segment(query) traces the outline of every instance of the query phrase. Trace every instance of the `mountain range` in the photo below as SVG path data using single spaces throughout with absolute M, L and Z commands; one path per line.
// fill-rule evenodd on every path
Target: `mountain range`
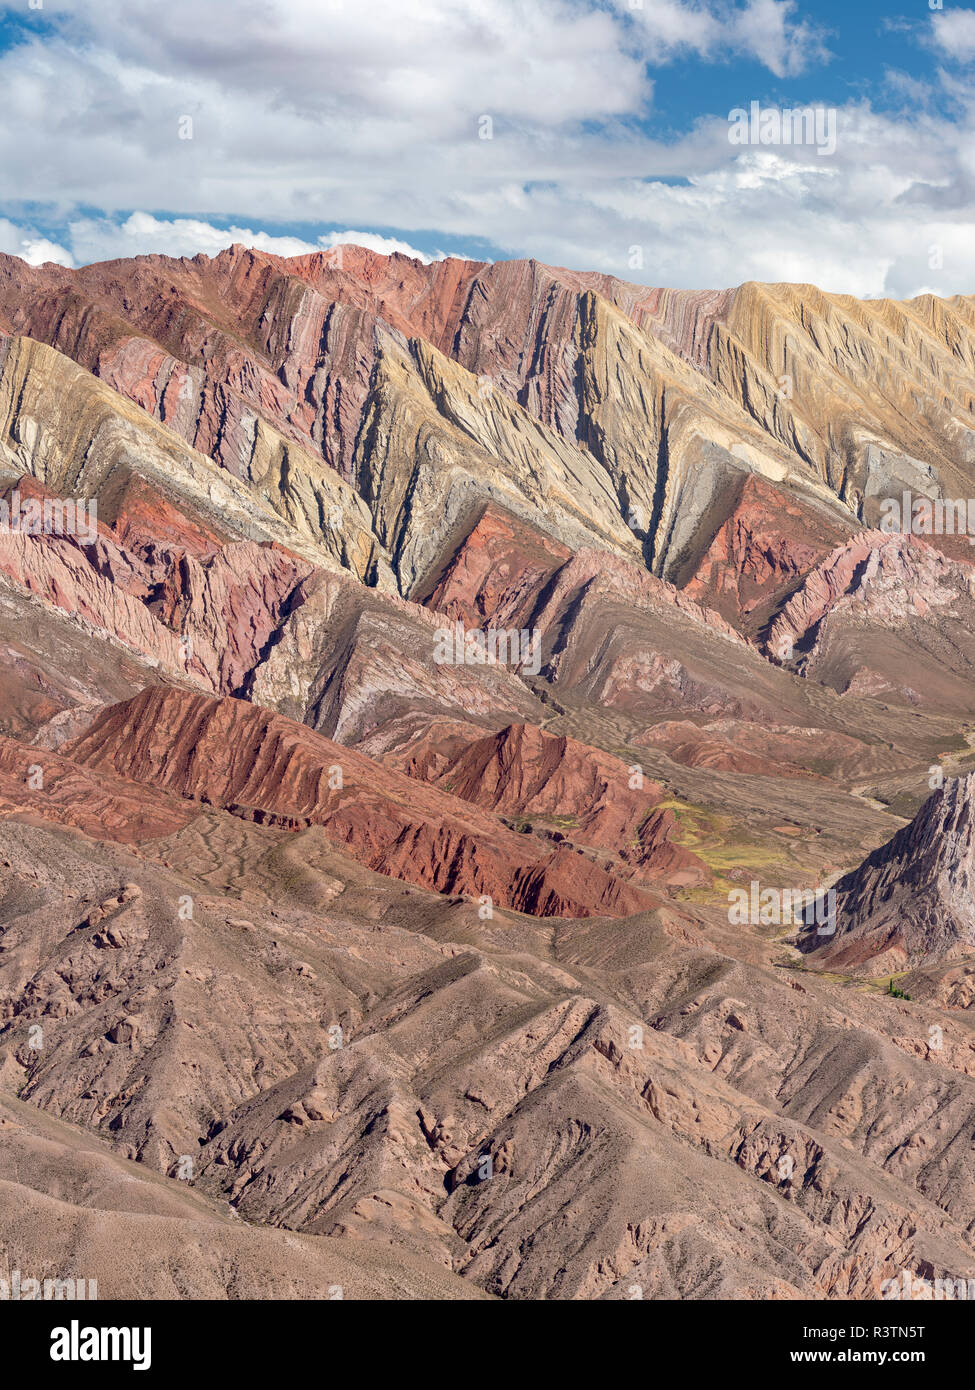
M 73 1263 L 106 1297 L 508 1299 L 872 1299 L 906 1268 L 919 1278 L 975 1278 L 975 913 L 972 906 L 975 781 L 975 539 L 963 526 L 913 525 L 915 500 L 943 519 L 975 492 L 975 298 L 860 301 L 804 285 L 747 285 L 720 293 L 654 289 L 532 262 L 418 261 L 350 246 L 290 260 L 236 245 L 213 258 L 144 256 L 71 270 L 0 255 L 0 1246 L 8 1266 L 46 1277 Z M 782 909 L 798 893 L 836 906 L 828 915 Z

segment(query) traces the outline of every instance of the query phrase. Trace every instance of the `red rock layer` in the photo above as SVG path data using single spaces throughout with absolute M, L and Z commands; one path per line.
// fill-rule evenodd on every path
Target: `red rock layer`
M 192 818 L 193 812 L 173 797 L 99 771 L 97 775 L 55 752 L 26 745 L 0 736 L 0 818 L 13 817 L 71 827 L 93 838 L 129 844 L 137 844 L 178 831 Z
M 768 633 L 767 650 L 777 656 L 786 646 L 803 642 L 848 594 L 860 597 L 873 620 L 896 623 L 906 602 L 916 614 L 927 615 L 932 602 L 939 602 L 938 586 L 947 579 L 968 588 L 968 576 L 957 564 L 912 535 L 892 534 L 881 531 L 863 531 L 835 550 L 811 571 L 774 621 Z
M 710 880 L 710 873 L 702 859 L 673 841 L 680 824 L 672 808 L 660 808 L 651 812 L 636 828 L 636 838 L 623 852 L 623 858 L 636 866 L 636 877 L 674 887 L 699 885 Z
M 239 476 L 250 442 L 255 410 L 288 437 L 322 455 L 329 464 L 349 477 L 352 449 L 374 360 L 378 319 L 405 334 L 439 343 L 450 337 L 480 264 L 450 259 L 429 268 L 402 256 L 386 258 L 356 247 L 343 248 L 341 258 L 322 254 L 288 260 L 235 246 L 212 259 L 202 255 L 186 261 L 152 255 L 69 271 L 51 265 L 32 270 L 14 258 L 0 257 L 0 327 L 48 342 L 168 425 L 194 446 Z
M 599 593 L 648 612 L 674 610 L 696 627 L 706 628 L 741 645 L 741 636 L 721 614 L 700 604 L 670 583 L 655 576 L 622 558 L 607 552 L 586 547 L 579 550 L 560 569 L 541 597 L 543 601 L 531 612 L 521 611 L 515 619 L 529 619 L 544 632 L 561 620 L 584 587 L 589 595 Z
M 867 752 L 866 746 L 858 740 L 827 730 L 783 727 L 777 730 L 744 721 L 716 721 L 704 726 L 681 720 L 663 722 L 653 726 L 634 739 L 635 744 L 661 748 L 674 761 L 686 766 L 770 777 L 820 777 L 807 766 L 813 760 L 824 766 L 834 763 L 853 762 Z
M 141 490 L 127 497 L 118 513 L 127 545 L 99 519 L 96 537 L 89 545 L 76 535 L 0 533 L 0 573 L 28 591 L 155 662 L 167 673 L 184 675 L 222 693 L 236 692 L 260 659 L 272 634 L 277 630 L 302 581 L 312 573 L 312 566 L 280 547 L 245 541 L 216 546 L 216 538 L 187 523 L 184 529 L 175 524 L 180 514 L 154 510 L 161 499 Z M 18 491 L 22 501 L 49 496 L 42 486 L 29 477 L 6 489 L 7 500 Z M 162 534 L 191 545 L 187 550 L 144 537 L 158 513 Z
M 145 593 L 135 597 L 130 589 L 140 587 L 140 571 L 128 565 L 113 542 L 100 537 L 89 549 L 66 537 L 0 533 L 0 574 L 59 609 L 108 634 L 133 651 L 152 656 L 166 671 L 175 672 L 180 666 L 179 639 L 156 620 L 141 600 Z
M 110 523 L 114 535 L 119 544 L 131 550 L 144 551 L 152 545 L 179 550 L 198 559 L 209 558 L 233 537 L 220 533 L 193 512 L 191 504 L 184 499 L 178 508 L 149 483 L 135 474 L 131 474 L 114 493 L 103 493 L 99 498 L 100 519 Z
M 164 581 L 154 590 L 152 607 L 167 627 L 192 639 L 187 669 L 203 674 L 214 690 L 229 693 L 238 691 L 259 660 L 293 600 L 299 602 L 298 587 L 312 572 L 312 566 L 286 550 L 252 542 L 242 542 L 228 545 L 206 561 L 184 554 L 169 570 Z
M 429 592 L 417 595 L 418 600 L 472 627 L 493 623 L 502 627 L 537 594 L 547 579 L 571 557 L 570 550 L 497 508 L 489 505 L 484 510 L 476 524 L 437 576 Z
M 755 474 L 745 476 L 735 503 L 683 588 L 689 596 L 716 609 L 736 626 L 748 628 L 748 620 L 757 609 L 764 615 L 799 579 L 845 540 L 844 529 Z
M 269 420 L 287 437 L 315 451 L 347 479 L 380 337 L 387 325 L 408 338 L 423 338 L 476 375 L 485 376 L 568 439 L 575 438 L 579 407 L 576 391 L 577 331 L 581 298 L 597 292 L 679 354 L 703 368 L 710 327 L 731 303 L 731 294 L 648 289 L 596 273 L 578 273 L 528 260 L 488 264 L 452 258 L 426 265 L 399 255 L 386 257 L 356 246 L 287 259 L 237 245 L 214 256 L 179 260 L 153 255 L 68 270 L 54 265 L 32 268 L 13 257 L 0 257 L 0 329 L 40 339 L 74 359 L 238 476 L 249 446 L 255 411 Z
M 436 724 L 425 737 L 412 742 L 404 770 L 478 806 L 521 819 L 566 844 L 609 851 L 605 864 L 614 872 L 669 886 L 707 881 L 710 874 L 697 855 L 670 841 L 678 826 L 672 812 L 657 813 L 653 809 L 665 794 L 661 785 L 647 779 L 638 787 L 631 786 L 631 769 L 618 758 L 568 737 L 551 734 L 533 725 L 513 724 L 496 733 L 464 742 L 456 726 L 444 741 Z M 404 766 L 401 754 L 395 761 Z
M 616 850 L 624 845 L 651 807 L 663 797 L 663 789 L 655 782 L 646 782 L 641 790 L 629 788 L 629 769 L 622 761 L 569 738 L 553 735 L 532 725 L 515 724 L 472 743 L 435 778 L 437 785 L 466 800 L 496 811 L 565 818 L 575 823 L 572 837 L 586 843 Z
M 252 819 L 293 828 L 316 824 L 370 869 L 441 891 L 489 896 L 495 904 L 545 916 L 622 915 L 655 906 L 658 900 L 574 852 L 560 848 L 547 854 L 537 842 L 507 830 L 496 818 L 443 792 L 399 775 L 293 721 L 241 701 L 212 699 L 179 690 L 156 687 L 105 711 L 82 737 L 65 748 L 67 755 L 90 768 L 169 790 Z

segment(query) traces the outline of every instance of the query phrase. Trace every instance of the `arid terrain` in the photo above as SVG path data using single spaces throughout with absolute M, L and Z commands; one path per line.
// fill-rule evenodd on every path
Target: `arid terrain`
M 418 261 L 352 247 L 288 260 L 237 245 L 213 258 L 145 256 L 73 269 L 0 257 L 0 1263 L 27 1276 L 96 1278 L 101 1298 L 876 1300 L 894 1277 L 975 1279 L 975 534 L 890 520 L 891 503 L 975 498 L 975 298 L 861 301 L 787 283 L 705 293 L 654 289 L 528 262 Z

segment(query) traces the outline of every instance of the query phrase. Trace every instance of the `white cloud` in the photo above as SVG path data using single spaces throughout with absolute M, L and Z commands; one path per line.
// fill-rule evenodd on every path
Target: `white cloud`
M 212 255 L 236 242 L 284 257 L 299 256 L 344 244 L 354 243 L 387 255 L 396 252 L 424 261 L 431 258 L 402 241 L 357 231 L 333 232 L 311 241 L 289 236 L 278 236 L 236 225 L 223 230 L 204 220 L 189 218 L 160 219 L 146 212 L 135 211 L 120 225 L 107 218 L 73 220 L 69 228 L 69 239 L 74 256 L 82 263 L 154 253 L 177 257 L 202 253 Z
M 627 0 L 615 0 L 619 11 L 630 16 L 639 31 L 650 54 L 658 61 L 667 61 L 686 50 L 702 57 L 710 57 L 723 36 L 723 27 L 713 11 L 704 6 L 684 3 L 680 0 L 640 0 L 639 5 Z
M 318 245 L 315 249 L 329 248 L 351 244 L 361 246 L 383 255 L 400 254 L 427 263 L 435 259 L 445 259 L 443 252 L 432 258 L 403 241 L 363 231 L 345 230 L 332 232 L 318 238 Z
M 735 15 L 730 25 L 733 41 L 740 52 L 750 53 L 780 78 L 802 72 L 813 63 L 822 60 L 828 53 L 815 27 L 805 22 L 793 23 L 795 7 L 791 0 L 750 0 L 746 8 Z
M 153 253 L 179 257 L 202 253 L 212 255 L 237 242 L 284 256 L 301 255 L 317 249 L 313 244 L 296 238 L 270 236 L 263 232 L 235 226 L 224 231 L 203 220 L 192 218 L 159 219 L 145 212 L 136 211 L 119 225 L 107 218 L 88 218 L 71 221 L 69 228 L 69 238 L 72 249 L 80 262 L 85 263 Z
M 685 3 L 681 0 L 642 0 L 635 9 L 629 0 L 615 0 L 619 9 L 632 14 L 634 22 L 647 46 L 647 57 L 663 63 L 687 51 L 707 60 L 726 60 L 732 56 L 747 56 L 756 59 L 779 77 L 797 73 L 828 56 L 822 38 L 813 25 L 795 19 L 795 0 L 749 0 L 741 7 L 713 7 L 700 3 Z
M 964 9 L 955 9 L 937 13 L 932 16 L 932 36 L 934 44 L 946 57 L 965 62 L 971 61 L 975 56 L 975 11 Z
M 821 61 L 822 42 L 788 0 L 645 0 L 643 9 L 595 7 L 594 0 L 262 0 L 211 0 L 202 22 L 197 0 L 46 0 L 45 13 L 64 29 L 0 54 L 0 149 L 5 185 L 24 203 L 57 204 L 44 221 L 68 226 L 53 254 L 82 261 L 156 251 L 177 255 L 216 251 L 235 240 L 287 255 L 350 241 L 411 255 L 414 235 L 483 240 L 508 254 L 612 272 L 648 283 L 716 287 L 751 279 L 801 278 L 856 293 L 905 295 L 934 281 L 946 292 L 975 288 L 975 95 L 965 71 L 940 74 L 940 87 L 902 89 L 903 115 L 882 117 L 861 102 L 841 109 L 836 155 L 805 158 L 801 150 L 730 147 L 725 112 L 704 117 L 682 138 L 655 142 L 640 123 L 653 96 L 647 65 L 691 54 L 718 63 L 736 54 L 759 60 L 781 78 Z M 0 230 L 0 244 L 20 254 L 44 255 L 30 229 Z M 268 224 L 291 225 L 302 234 L 286 238 L 263 230 Z M 181 116 L 193 117 L 193 139 L 179 139 Z M 928 267 L 933 245 L 944 247 L 943 269 Z M 212 224 L 215 211 L 236 224 L 224 232 Z M 491 139 L 479 139 L 483 115 L 492 116 Z M 633 246 L 642 247 L 643 269 L 633 265 Z M 80 217 L 79 205 L 106 215 Z M 397 228 L 394 239 L 369 230 Z M 336 224 L 353 230 L 318 235 Z
M 49 261 L 69 267 L 75 264 L 73 257 L 64 247 L 47 239 L 28 227 L 18 226 L 6 219 L 0 218 L 0 252 L 10 255 L 18 256 L 30 265 L 35 266 Z
M 567 0 L 362 0 L 270 0 L 242 5 L 239 0 L 209 0 L 204 17 L 197 0 L 170 0 L 162 7 L 153 0 L 74 0 L 68 35 L 91 43 L 93 52 L 112 52 L 127 69 L 211 84 L 277 110 L 318 117 L 357 119 L 362 111 L 388 122 L 418 122 L 431 133 L 484 112 L 504 112 L 510 120 L 549 123 L 590 119 L 631 111 L 645 95 L 647 84 L 640 56 L 629 51 L 622 28 L 606 11 Z

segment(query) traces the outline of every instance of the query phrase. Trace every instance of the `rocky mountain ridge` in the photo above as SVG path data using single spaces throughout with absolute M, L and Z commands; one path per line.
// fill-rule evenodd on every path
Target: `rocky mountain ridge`
M 0 528 L 0 1139 L 6 1166 L 4 1256 L 48 1264 L 84 1229 L 105 1289 L 138 1296 L 249 1297 L 254 1260 L 280 1270 L 287 1296 L 444 1297 L 874 1299 L 890 1276 L 974 1277 L 975 966 L 969 865 L 975 724 L 975 554 L 966 536 L 885 531 L 883 503 L 974 491 L 975 323 L 971 299 L 859 302 L 800 285 L 689 294 L 528 263 L 418 262 L 350 247 L 290 260 L 236 246 L 212 258 L 143 257 L 70 271 L 0 256 L 0 512 L 96 502 L 92 528 Z M 780 903 L 803 890 L 836 893 L 835 932 L 802 933 Z

